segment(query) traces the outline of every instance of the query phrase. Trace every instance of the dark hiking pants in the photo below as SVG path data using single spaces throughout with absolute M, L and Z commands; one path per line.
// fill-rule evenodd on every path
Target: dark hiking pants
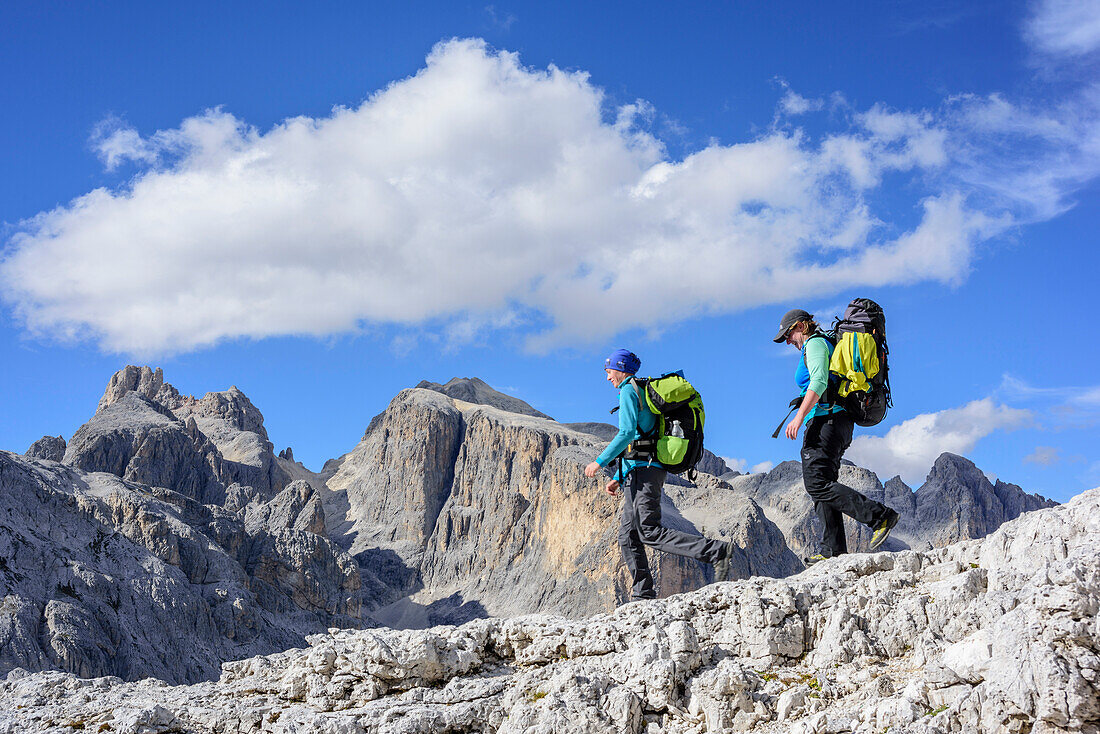
M 846 515 L 872 528 L 890 514 L 891 510 L 882 504 L 837 481 L 841 464 L 841 457 L 852 441 L 854 423 L 849 413 L 843 411 L 813 418 L 806 427 L 801 455 L 805 489 L 814 502 L 816 513 L 823 527 L 822 555 L 832 557 L 848 552 L 842 515 Z
M 710 563 L 717 562 L 725 552 L 725 542 L 695 536 L 661 526 L 661 510 L 662 488 L 667 474 L 665 470 L 654 467 L 638 467 L 631 471 L 623 485 L 624 495 L 623 509 L 618 540 L 625 563 L 632 577 L 632 599 L 656 599 L 655 588 L 644 546 L 648 545 L 658 550 Z

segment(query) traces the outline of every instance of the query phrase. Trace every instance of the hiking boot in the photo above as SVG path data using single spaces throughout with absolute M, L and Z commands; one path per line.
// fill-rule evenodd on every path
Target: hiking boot
M 890 510 L 888 515 L 875 526 L 873 535 L 869 546 L 871 550 L 876 550 L 885 542 L 894 526 L 898 523 L 900 516 L 896 511 Z
M 809 567 L 818 563 L 829 559 L 829 557 L 825 556 L 820 553 L 817 553 L 804 559 L 804 564 Z
M 734 545 L 733 541 L 729 541 L 726 545 L 725 554 L 723 557 L 714 563 L 715 582 L 722 582 L 731 580 L 730 578 Z

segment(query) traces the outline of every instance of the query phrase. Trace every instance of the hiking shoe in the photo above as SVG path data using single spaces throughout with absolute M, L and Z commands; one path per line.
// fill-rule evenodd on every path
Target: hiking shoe
M 714 563 L 715 582 L 720 582 L 729 581 L 731 573 L 733 549 L 735 548 L 733 541 L 729 541 L 726 545 L 726 551 L 724 556 Z
M 890 514 L 875 526 L 873 535 L 869 546 L 871 551 L 880 547 L 886 540 L 894 526 L 898 523 L 900 516 L 896 511 L 890 510 Z
M 820 553 L 818 553 L 808 557 L 804 559 L 804 564 L 808 567 L 829 559 L 829 557 L 825 556 Z

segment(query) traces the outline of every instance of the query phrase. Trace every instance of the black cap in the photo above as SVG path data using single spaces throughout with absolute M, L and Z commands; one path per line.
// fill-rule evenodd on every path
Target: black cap
M 807 322 L 812 320 L 813 316 L 804 310 L 800 309 L 792 309 L 783 316 L 780 323 L 780 329 L 773 341 L 777 343 L 782 343 L 786 338 L 792 327 L 797 323 L 801 321 Z

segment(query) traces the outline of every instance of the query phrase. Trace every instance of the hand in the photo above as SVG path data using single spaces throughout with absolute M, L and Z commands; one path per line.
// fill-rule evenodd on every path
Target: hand
M 586 477 L 591 478 L 595 477 L 598 472 L 600 471 L 601 467 L 598 462 L 593 461 L 585 467 L 584 474 L 585 472 Z
M 605 491 L 612 496 L 617 496 L 620 488 L 620 483 L 615 480 L 611 480 L 606 484 Z
M 802 421 L 797 417 L 789 422 L 786 427 L 785 434 L 789 439 L 793 440 L 797 437 Z

